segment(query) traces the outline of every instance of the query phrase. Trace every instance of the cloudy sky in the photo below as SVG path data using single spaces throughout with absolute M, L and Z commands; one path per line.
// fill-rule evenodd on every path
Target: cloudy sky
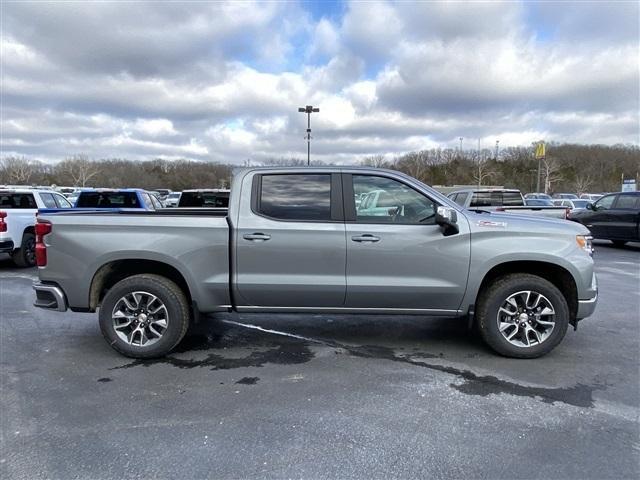
M 435 147 L 455 147 L 462 135 L 467 148 L 475 147 L 479 137 L 484 145 L 526 145 L 535 140 L 610 144 L 639 142 L 639 2 L 513 2 L 457 3 L 368 1 L 364 2 L 104 2 L 3 2 L 1 6 L 1 155 L 24 155 L 44 160 L 57 160 L 81 152 L 96 158 L 187 158 L 238 163 L 270 157 L 306 157 L 306 116 L 297 112 L 297 107 L 311 103 L 322 110 L 313 117 L 312 157 L 332 162 L 350 162 L 371 154 L 390 154 Z

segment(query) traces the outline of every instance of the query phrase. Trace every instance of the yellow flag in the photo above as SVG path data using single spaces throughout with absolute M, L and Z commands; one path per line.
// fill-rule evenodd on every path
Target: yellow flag
M 543 142 L 539 142 L 536 146 L 535 154 L 535 158 L 538 159 L 545 158 L 545 143 Z

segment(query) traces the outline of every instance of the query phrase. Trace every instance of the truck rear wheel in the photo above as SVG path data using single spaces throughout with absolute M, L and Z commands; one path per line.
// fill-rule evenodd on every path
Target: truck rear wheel
M 557 287 L 543 278 L 528 274 L 510 274 L 498 279 L 480 295 L 476 310 L 478 326 L 483 339 L 493 350 L 505 356 L 516 358 L 535 358 L 545 355 L 558 345 L 566 333 L 570 317 L 567 301 Z
M 35 250 L 35 235 L 32 233 L 24 233 L 22 240 L 21 247 L 12 253 L 11 257 L 16 266 L 23 268 L 32 267 L 36 265 Z
M 115 284 L 106 294 L 101 304 L 99 316 L 100 327 L 103 335 L 112 348 L 126 356 L 136 358 L 152 358 L 166 355 L 182 340 L 188 328 L 190 320 L 190 309 L 184 292 L 173 282 L 162 276 L 150 274 L 142 274 L 129 277 Z

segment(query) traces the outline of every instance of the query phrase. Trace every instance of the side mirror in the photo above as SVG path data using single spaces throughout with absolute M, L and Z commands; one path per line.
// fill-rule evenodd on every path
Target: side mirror
M 439 206 L 438 205 L 435 217 L 435 223 L 441 227 L 444 236 L 448 236 L 453 235 L 459 233 L 459 228 L 457 225 L 457 213 L 455 209 L 449 207 Z
M 586 205 L 586 209 L 594 211 L 598 209 L 597 208 L 593 203 L 589 203 Z

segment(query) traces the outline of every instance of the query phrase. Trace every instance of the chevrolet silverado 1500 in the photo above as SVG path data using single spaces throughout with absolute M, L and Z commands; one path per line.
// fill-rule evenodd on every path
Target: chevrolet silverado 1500
M 542 216 L 556 218 L 566 219 L 569 208 L 560 206 L 541 206 L 527 205 L 524 198 L 519 190 L 509 189 L 468 189 L 451 192 L 447 197 L 463 207 L 472 210 L 479 209 L 489 211 L 505 212 L 526 215 Z
M 184 336 L 189 324 L 205 314 L 227 311 L 250 312 L 303 312 L 431 315 L 469 318 L 492 349 L 511 357 L 531 358 L 546 354 L 562 340 L 569 325 L 591 314 L 596 306 L 597 290 L 588 229 L 574 222 L 466 210 L 424 184 L 399 172 L 367 168 L 313 168 L 250 168 L 235 175 L 228 209 L 168 209 L 152 212 L 52 212 L 38 216 L 36 252 L 40 281 L 34 285 L 37 306 L 61 311 L 99 312 L 99 324 L 108 344 L 124 355 L 142 358 L 161 356 L 171 351 Z M 356 201 L 375 191 L 380 199 L 374 208 L 356 208 Z

